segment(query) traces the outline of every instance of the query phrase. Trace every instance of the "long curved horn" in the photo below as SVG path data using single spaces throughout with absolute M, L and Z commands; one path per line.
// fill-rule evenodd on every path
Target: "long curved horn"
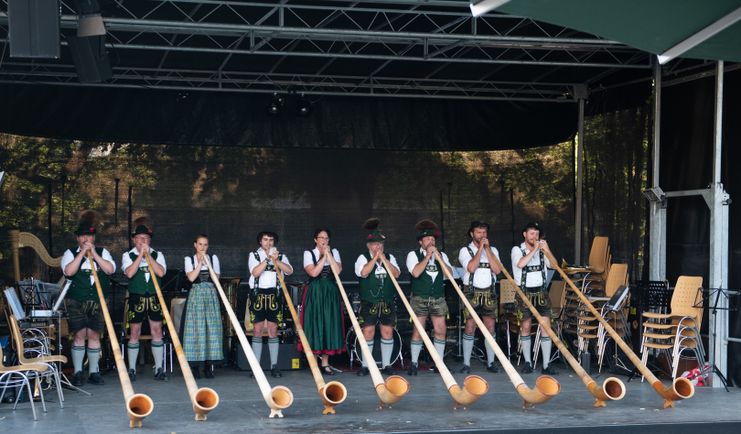
M 390 376 L 384 381 L 380 372 L 374 361 L 365 339 L 361 328 L 359 324 L 338 273 L 337 269 L 337 265 L 332 255 L 328 255 L 330 266 L 335 278 L 348 314 L 360 345 L 364 360 L 369 361 L 367 363 L 375 389 L 381 401 L 380 406 L 382 408 L 384 404 L 391 406 L 400 400 L 410 390 L 410 386 L 406 379 L 397 375 Z
M 504 354 L 498 345 L 495 340 L 469 302 L 450 272 L 446 267 L 442 267 L 445 274 L 453 286 L 461 300 L 467 308 L 469 313 L 474 320 L 487 341 L 492 348 L 514 386 L 517 391 L 523 399 L 525 407 L 532 406 L 545 402 L 554 396 L 558 395 L 560 391 L 560 383 L 551 376 L 543 375 L 536 379 L 535 389 L 529 388 L 509 360 Z M 435 254 L 438 261 L 442 263 L 442 259 L 438 251 Z
M 199 421 L 203 421 L 207 420 L 207 414 L 218 406 L 219 400 L 219 396 L 213 389 L 205 387 L 199 388 L 198 387 L 191 371 L 190 366 L 183 351 L 181 343 L 168 309 L 157 278 L 152 268 L 151 259 L 148 252 L 144 250 L 144 255 L 155 290 L 158 299 L 163 313 L 178 360 L 191 401 L 195 416 L 195 420 Z
M 143 418 L 151 414 L 154 408 L 154 404 L 151 398 L 145 394 L 135 393 L 131 384 L 121 352 L 116 332 L 111 319 L 92 255 L 89 251 L 87 256 L 91 266 L 91 271 L 93 275 L 95 284 L 111 345 L 118 374 L 126 404 L 127 413 L 130 421 L 129 428 L 141 428 Z
M 460 387 L 437 352 L 426 331 L 423 324 L 419 321 L 410 304 L 392 273 L 388 273 L 396 289 L 399 296 L 406 308 L 429 353 L 443 380 L 447 389 L 453 400 L 464 408 L 474 403 L 488 391 L 489 387 L 487 382 L 481 377 L 477 375 L 470 375 L 465 378 L 463 383 L 464 387 Z M 386 269 L 390 268 L 389 264 L 382 254 L 381 259 Z M 444 263 L 441 262 L 441 267 L 445 267 Z
M 663 383 L 646 367 L 627 344 L 616 332 L 613 328 L 600 314 L 594 307 L 589 300 L 576 286 L 573 282 L 560 267 L 550 251 L 544 251 L 552 266 L 556 269 L 572 290 L 602 325 L 615 342 L 626 355 L 634 365 L 651 384 L 654 389 L 664 400 L 663 408 L 674 407 L 674 401 L 691 398 L 694 394 L 694 386 L 691 381 L 683 377 L 676 378 L 670 387 L 664 387 Z
M 279 269 L 277 274 L 283 293 L 285 299 L 288 306 L 296 328 L 296 331 L 302 344 L 311 371 L 319 393 L 323 400 L 324 406 L 323 414 L 335 414 L 334 406 L 346 401 L 347 391 L 344 385 L 338 381 L 325 382 L 317 364 L 309 342 L 302 327 L 299 316 L 295 309 L 293 302 L 284 280 L 282 273 Z
M 615 377 L 610 377 L 605 380 L 600 388 L 595 381 L 582 367 L 579 363 L 568 350 L 551 327 L 545 325 L 545 320 L 539 313 L 516 283 L 512 277 L 496 256 L 492 255 L 494 262 L 498 265 L 515 289 L 517 294 L 523 301 L 544 330 L 549 336 L 567 362 L 581 379 L 590 393 L 595 397 L 594 407 L 606 407 L 606 400 L 618 400 L 623 398 L 625 394 L 625 386 L 623 382 Z
M 293 402 L 293 395 L 290 389 L 281 385 L 271 388 L 249 343 L 241 326 L 212 266 L 208 257 L 203 257 L 208 268 L 211 278 L 214 283 L 240 343 L 244 353 L 251 367 L 255 379 L 261 391 L 263 398 L 271 411 L 269 417 L 272 418 L 276 416 L 283 418 L 282 410 L 291 406 Z

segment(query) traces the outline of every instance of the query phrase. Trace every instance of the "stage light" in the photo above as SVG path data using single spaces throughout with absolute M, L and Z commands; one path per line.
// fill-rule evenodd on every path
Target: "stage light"
M 299 99 L 297 106 L 297 115 L 301 117 L 306 117 L 310 115 L 311 111 L 311 103 L 306 99 L 305 94 L 301 93 Z
M 482 15 L 495 9 L 509 2 L 511 0 L 472 0 L 470 3 L 470 9 L 473 17 L 477 17 Z
M 643 196 L 650 202 L 664 202 L 666 199 L 666 195 L 660 187 L 654 187 L 649 189 L 642 192 Z
M 100 7 L 97 0 L 76 0 L 76 2 L 78 13 L 78 24 L 77 37 L 98 36 L 104 36 L 106 31 L 101 13 Z
M 272 100 L 267 109 L 268 113 L 272 116 L 276 116 L 280 115 L 283 106 L 285 101 L 283 97 L 274 91 Z

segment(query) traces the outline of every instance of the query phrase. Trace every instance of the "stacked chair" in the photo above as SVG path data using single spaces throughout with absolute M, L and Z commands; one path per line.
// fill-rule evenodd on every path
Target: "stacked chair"
M 699 276 L 680 276 L 677 281 L 671 299 L 670 312 L 642 312 L 642 338 L 641 351 L 643 364 L 647 362 L 649 353 L 664 354 L 671 361 L 672 378 L 676 378 L 680 359 L 687 350 L 693 353 L 701 370 L 703 377 L 707 377 L 708 373 L 704 366 L 705 352 L 700 332 L 704 310 L 703 301 L 702 285 L 703 279 Z
M 602 295 L 604 284 L 610 269 L 611 257 L 608 237 L 596 236 L 593 240 L 589 256 L 588 264 L 584 266 L 569 266 L 564 262 L 561 267 L 567 274 L 574 276 L 573 280 L 576 285 L 581 287 L 581 291 L 586 294 Z M 596 320 L 593 324 L 579 320 L 580 298 L 569 289 L 566 295 L 562 315 L 563 333 L 579 336 L 580 330 L 586 339 L 597 339 L 597 327 Z

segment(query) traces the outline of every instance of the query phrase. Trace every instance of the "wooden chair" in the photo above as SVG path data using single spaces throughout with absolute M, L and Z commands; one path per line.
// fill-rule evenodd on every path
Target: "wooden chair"
M 0 345 L 0 402 L 9 387 L 16 388 L 16 394 L 13 409 L 15 411 L 21 395 L 21 393 L 24 388 L 28 396 L 33 415 L 34 421 L 38 420 L 36 412 L 30 380 L 33 379 L 38 379 L 44 375 L 48 370 L 47 364 L 37 364 L 4 366 L 1 362 L 4 359 L 2 347 Z M 45 412 L 47 411 L 43 397 L 43 388 L 39 387 L 43 410 Z
M 47 370 L 44 372 L 43 377 L 50 377 L 55 383 L 59 400 L 60 408 L 63 408 L 64 397 L 61 385 L 61 367 L 57 364 L 63 364 L 67 362 L 67 357 L 60 355 L 38 355 L 34 357 L 27 357 L 27 349 L 20 330 L 20 326 L 14 315 L 9 315 L 8 322 L 10 326 L 14 344 L 18 355 L 19 363 L 22 366 L 35 366 L 42 364 L 47 366 Z
M 703 314 L 702 283 L 704 279 L 700 276 L 680 276 L 677 281 L 672 295 L 669 313 L 643 312 L 642 317 L 643 334 L 641 350 L 643 363 L 646 364 L 650 352 L 666 354 L 672 365 L 672 378 L 676 377 L 676 372 L 680 355 L 687 349 L 694 351 L 700 365 L 704 362 L 704 350 L 699 332 Z

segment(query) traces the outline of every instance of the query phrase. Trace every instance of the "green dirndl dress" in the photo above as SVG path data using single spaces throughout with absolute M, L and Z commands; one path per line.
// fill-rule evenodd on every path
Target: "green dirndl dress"
M 339 290 L 334 280 L 330 276 L 329 267 L 325 267 L 320 276 L 314 279 L 305 287 L 302 304 L 301 322 L 308 341 L 314 354 L 319 355 L 335 355 L 345 352 L 345 340 L 344 315 L 341 307 Z M 303 351 L 303 346 L 299 340 L 298 347 L 299 351 Z

